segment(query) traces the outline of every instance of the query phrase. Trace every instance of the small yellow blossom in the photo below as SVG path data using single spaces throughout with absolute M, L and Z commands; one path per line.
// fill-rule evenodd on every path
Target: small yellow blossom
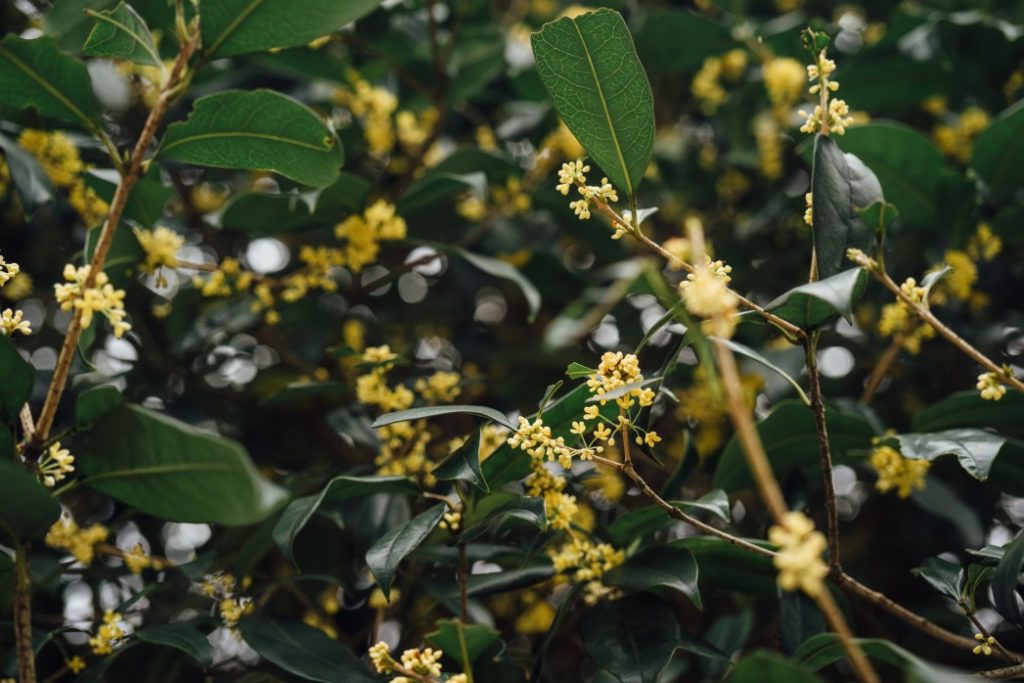
M 883 493 L 895 488 L 899 497 L 905 499 L 915 490 L 923 489 L 925 485 L 925 476 L 929 470 L 931 465 L 930 461 L 904 458 L 900 452 L 890 446 L 878 445 L 874 449 L 870 458 L 870 463 L 879 476 L 875 487 Z
M 805 194 L 805 203 L 806 209 L 803 218 L 804 222 L 809 226 L 813 226 L 813 194 L 809 192 Z
M 344 265 L 354 272 L 359 272 L 367 265 L 376 260 L 380 247 L 380 242 L 404 239 L 407 231 L 406 223 L 402 217 L 398 216 L 394 205 L 384 200 L 378 200 L 364 211 L 362 215 L 352 215 L 335 227 L 335 236 L 346 240 L 343 257 L 335 260 L 334 265 Z
M 77 675 L 86 668 L 86 664 L 84 660 L 81 656 L 75 655 L 66 661 L 66 666 L 73 674 Z
M 972 649 L 972 654 L 979 655 L 990 656 L 993 650 L 992 645 L 996 643 L 994 636 L 987 636 L 980 632 L 975 634 L 974 638 L 980 643 Z
M 24 335 L 32 334 L 31 323 L 23 318 L 23 311 L 19 310 L 5 309 L 0 314 L 0 334 L 8 336 L 12 336 L 16 333 L 20 333 Z
M 176 254 L 184 244 L 184 238 L 172 230 L 161 225 L 152 230 L 135 229 L 135 235 L 145 254 L 145 261 L 140 265 L 143 271 L 150 274 L 156 273 L 161 267 L 175 268 L 180 264 Z
M 704 60 L 701 68 L 695 76 L 691 84 L 691 93 L 701 103 L 701 107 L 704 113 L 709 116 L 715 113 L 720 106 L 726 101 L 727 93 L 720 83 L 723 70 L 722 58 L 710 56 Z
M 99 544 L 105 542 L 109 536 L 109 530 L 101 524 L 94 524 L 85 528 L 80 528 L 71 518 L 62 518 L 52 525 L 45 538 L 45 543 L 50 547 L 67 550 L 76 560 L 87 566 L 91 564 L 95 555 L 95 547 Z
M 777 118 L 784 122 L 788 116 L 792 106 L 800 99 L 805 79 L 805 73 L 804 68 L 797 59 L 789 58 L 773 58 L 764 65 L 763 70 L 764 83 Z
M 823 581 L 829 570 L 821 556 L 827 545 L 824 535 L 815 530 L 813 522 L 801 512 L 791 511 L 784 516 L 781 525 L 773 526 L 769 531 L 769 540 L 779 548 L 773 560 L 774 567 L 779 570 L 778 583 L 782 589 L 788 591 L 801 590 L 813 597 L 819 594 L 824 586 Z
M 73 463 L 75 459 L 70 453 L 68 449 L 62 448 L 61 443 L 57 441 L 50 445 L 45 455 L 39 462 L 39 471 L 45 486 L 52 487 L 58 482 L 64 480 L 68 474 L 75 470 Z
M 105 316 L 112 327 L 115 337 L 119 338 L 131 329 L 131 325 L 124 321 L 126 313 L 124 309 L 125 290 L 114 289 L 105 273 L 101 272 L 97 275 L 91 288 L 84 288 L 92 266 L 87 265 L 77 268 L 70 264 L 66 264 L 63 275 L 67 283 L 54 285 L 56 299 L 63 310 L 69 311 L 73 309 L 81 311 L 81 323 L 83 328 L 89 328 L 95 312 Z
M 122 627 L 123 615 L 109 610 L 104 613 L 103 621 L 94 637 L 89 638 L 89 644 L 95 655 L 109 655 L 123 641 L 127 634 Z
M 439 526 L 441 528 L 449 531 L 456 534 L 460 529 L 462 518 L 461 512 L 457 511 L 452 511 L 450 512 L 445 512 Z
M 975 234 L 970 239 L 967 250 L 968 255 L 976 262 L 980 260 L 989 261 L 993 260 L 1002 251 L 1002 241 L 1000 237 L 994 234 L 989 225 L 984 223 L 979 225 Z
M 20 273 L 20 266 L 16 263 L 5 261 L 4 257 L 0 253 L 0 288 L 7 284 L 6 283 Z
M 141 543 L 138 543 L 128 551 L 124 553 L 123 560 L 125 564 L 132 573 L 139 576 L 143 570 L 153 566 L 152 558 L 146 554 L 144 549 Z
M 596 544 L 584 538 L 575 537 L 557 550 L 549 552 L 556 574 L 568 574 L 571 580 L 584 585 L 584 599 L 587 604 L 594 604 L 600 601 L 617 597 L 618 591 L 603 584 L 600 579 L 607 573 L 625 561 L 625 552 L 605 543 Z
M 368 598 L 368 602 L 369 606 L 375 609 L 385 609 L 394 605 L 400 600 L 401 596 L 400 590 L 396 588 L 391 589 L 389 597 L 386 597 L 379 587 L 375 587 Z
M 450 403 L 456 400 L 461 392 L 460 384 L 461 380 L 459 373 L 450 371 L 437 371 L 428 377 L 419 379 L 414 383 L 414 388 L 427 403 Z
M 982 398 L 986 400 L 997 401 L 1001 399 L 1006 393 L 1007 389 L 1002 383 L 1000 376 L 993 372 L 987 372 L 978 376 L 976 387 L 979 391 Z

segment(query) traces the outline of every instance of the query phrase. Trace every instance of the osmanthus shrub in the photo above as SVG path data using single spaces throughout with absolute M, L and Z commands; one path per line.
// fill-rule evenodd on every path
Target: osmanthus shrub
M 723 3 L 615 3 L 614 9 L 531 2 L 320 0 L 30 0 L 0 5 L 0 576 L 0 676 L 5 681 L 377 681 L 435 683 L 902 680 L 930 682 L 1024 676 L 1024 621 L 1019 594 L 1024 563 L 1024 320 L 1021 309 L 1024 202 L 1024 7 L 1020 2 L 810 3 L 794 0 Z

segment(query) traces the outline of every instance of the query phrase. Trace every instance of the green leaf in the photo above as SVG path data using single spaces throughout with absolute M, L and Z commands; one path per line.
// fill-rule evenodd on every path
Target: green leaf
M 895 206 L 885 201 L 876 201 L 858 211 L 861 221 L 873 231 L 875 235 L 884 238 L 889 229 L 899 214 Z
M 285 501 L 285 491 L 260 477 L 242 446 L 225 438 L 203 431 L 162 414 L 135 405 L 124 405 L 106 414 L 94 425 L 83 456 L 77 462 L 85 485 L 155 517 L 181 522 L 200 522 L 233 525 L 253 524 L 265 518 Z
M 637 48 L 640 56 L 652 74 L 675 74 L 698 68 L 707 56 L 722 54 L 737 46 L 727 27 L 694 12 L 656 9 L 652 9 L 647 15 L 637 37 Z
M 94 130 L 99 116 L 99 108 L 92 90 L 90 78 L 83 63 L 59 51 L 53 38 L 22 39 L 10 33 L 0 44 L 0 103 L 19 109 L 34 108 L 44 117 L 82 126 L 89 130 Z
M 826 279 L 842 271 L 847 263 L 846 252 L 847 248 L 869 249 L 873 241 L 873 230 L 859 219 L 859 211 L 875 202 L 883 201 L 882 190 L 877 178 L 855 155 L 843 153 L 833 139 L 819 134 L 815 138 L 811 185 L 813 196 L 813 222 L 812 231 L 820 279 Z
M 588 612 L 581 622 L 580 629 L 586 650 L 597 666 L 624 683 L 654 683 L 674 652 L 680 636 L 679 625 L 671 608 L 663 601 L 649 594 L 640 594 L 611 602 L 600 604 Z
M 401 561 L 427 538 L 440 521 L 446 509 L 446 505 L 442 503 L 431 508 L 402 525 L 392 529 L 379 539 L 366 553 L 366 562 L 385 597 L 389 597 L 392 584 L 396 570 Z
M 572 362 L 567 366 L 566 375 L 571 379 L 579 379 L 589 377 L 595 374 L 597 370 L 583 365 L 577 362 Z
M 0 529 L 14 535 L 14 540 L 28 540 L 44 535 L 61 514 L 61 507 L 50 491 L 43 486 L 31 473 L 9 460 L 0 460 Z
M 543 531 L 547 526 L 547 522 L 544 499 L 527 496 L 517 496 L 517 497 L 489 512 L 482 520 L 463 531 L 458 542 L 465 544 L 471 542 L 486 533 L 491 529 L 511 521 L 516 521 L 531 525 Z
M 96 22 L 83 47 L 83 54 L 95 57 L 105 57 L 130 61 L 140 64 L 163 68 L 163 64 L 149 28 L 146 23 L 131 6 L 121 2 L 112 10 L 100 12 L 85 10 Z
M 319 493 L 294 500 L 284 509 L 273 530 L 274 541 L 285 556 L 294 563 L 293 546 L 296 538 L 312 517 L 322 506 L 335 504 L 345 500 L 385 493 L 415 495 L 418 491 L 415 483 L 407 477 L 393 476 L 339 476 L 330 480 Z
M 306 44 L 316 38 L 332 32 L 370 12 L 378 6 L 380 0 L 346 0 L 342 2 L 324 2 L 320 0 L 218 0 L 204 3 L 202 7 L 202 43 L 207 54 L 222 57 Z
M 470 405 L 447 405 L 443 406 L 432 406 L 408 409 L 385 414 L 377 418 L 372 424 L 373 429 L 400 422 L 411 421 L 449 414 L 463 413 L 485 418 L 513 430 L 517 429 L 515 425 L 502 413 L 489 407 Z
M 757 429 L 776 476 L 782 480 L 795 469 L 818 465 L 820 456 L 814 415 L 810 408 L 796 401 L 781 402 L 767 417 L 758 423 Z M 839 458 L 849 451 L 869 449 L 875 432 L 863 417 L 830 408 L 826 414 L 826 424 L 834 457 Z M 754 484 L 739 440 L 734 436 L 724 450 L 715 471 L 713 485 L 730 493 Z
M 481 434 L 478 430 L 469 437 L 467 442 L 460 447 L 435 467 L 431 472 L 433 476 L 442 481 L 468 481 L 485 493 L 489 493 L 490 489 L 481 468 L 480 453 Z
M 315 112 L 296 100 L 270 90 L 261 89 L 250 91 L 227 91 L 197 99 L 187 120 L 169 125 L 158 153 L 158 157 L 206 166 L 274 172 L 303 184 L 320 187 L 328 186 L 338 179 L 343 158 L 341 143 Z M 220 7 L 222 3 L 213 3 L 211 7 Z
M 992 578 L 991 587 L 993 598 L 993 603 L 998 612 L 1019 627 L 1024 627 L 1024 618 L 1021 614 L 1017 601 L 1017 588 L 1020 578 L 1022 566 L 1024 566 L 1024 533 L 1020 533 L 1014 540 L 1003 546 L 1004 553 Z
M 77 397 L 74 410 L 75 426 L 82 427 L 89 425 L 125 403 L 124 397 L 116 387 L 109 385 L 103 385 L 86 390 Z
M 963 680 L 963 674 L 925 662 L 892 642 L 882 639 L 854 639 L 867 656 L 887 663 L 901 670 L 906 677 L 902 679 L 907 683 L 955 683 Z M 822 633 L 807 640 L 793 657 L 805 667 L 815 671 L 846 658 L 846 652 L 838 637 L 832 633 Z
M 746 657 L 734 666 L 725 679 L 725 683 L 821 683 L 821 679 L 805 667 L 782 658 L 777 654 L 765 651 L 760 651 Z
M 462 671 L 468 671 L 475 662 L 485 655 L 492 659 L 500 655 L 506 649 L 499 632 L 487 626 L 477 624 L 466 625 L 455 619 L 441 619 L 436 622 L 437 630 L 426 634 L 425 638 L 457 663 Z
M 800 385 L 794 378 L 781 368 L 753 349 L 742 344 L 731 340 L 714 337 L 707 337 L 712 341 L 725 346 L 737 354 L 747 357 L 777 373 L 787 381 L 795 390 L 803 403 L 809 406 L 811 402 Z
M 531 37 L 538 73 L 561 118 L 593 159 L 616 187 L 632 198 L 646 171 L 653 146 L 655 125 L 652 92 L 625 22 L 616 11 L 602 9 L 572 18 L 565 17 L 549 23 Z
M 963 594 L 965 577 L 964 570 L 960 564 L 947 561 L 936 557 L 932 557 L 925 560 L 920 567 L 913 569 L 911 573 L 925 580 L 940 593 L 956 602 L 960 600 Z
M 618 517 L 608 527 L 609 538 L 617 545 L 627 545 L 635 539 L 643 537 L 666 526 L 672 519 L 665 510 L 655 504 L 638 510 L 633 510 Z M 730 522 L 730 507 L 727 495 L 722 490 L 716 489 L 693 501 L 670 501 L 672 506 L 690 513 L 699 512 L 710 513 L 725 522 Z
M 344 215 L 362 211 L 370 192 L 370 184 L 360 177 L 343 171 L 332 185 L 322 189 L 303 193 L 291 192 L 286 193 L 246 192 L 236 195 L 226 207 L 220 219 L 221 229 L 239 231 L 257 235 L 273 235 L 283 232 L 328 228 L 336 225 Z
M 114 235 L 103 270 L 108 276 L 112 284 L 116 287 L 123 287 L 136 277 L 139 270 L 139 264 L 145 260 L 145 253 L 135 234 L 127 224 L 121 223 Z M 90 263 L 101 233 L 101 229 L 90 229 L 86 234 L 84 249 L 84 263 Z
M 22 358 L 11 339 L 5 335 L 0 335 L 0 420 L 12 424 L 17 421 L 19 413 L 31 394 L 35 379 L 35 369 Z
M 863 295 L 867 282 L 867 273 L 858 267 L 837 273 L 825 279 L 794 287 L 771 302 L 765 308 L 779 316 L 805 329 L 818 328 L 838 314 L 848 320 L 852 320 L 854 303 Z
M 646 549 L 605 575 L 603 582 L 630 592 L 648 591 L 655 588 L 664 587 L 678 591 L 690 599 L 699 610 L 702 606 L 698 583 L 698 566 L 691 552 L 685 549 L 671 546 L 660 546 Z
M 906 458 L 931 461 L 943 455 L 955 455 L 963 468 L 974 478 L 983 481 L 988 478 L 993 462 L 1006 441 L 1005 437 L 986 431 L 970 428 L 961 428 L 932 433 L 918 434 L 903 434 L 893 437 L 898 441 L 901 454 Z
M 993 199 L 997 202 L 1007 202 L 1020 187 L 1020 179 L 1024 174 L 1024 102 L 1017 102 L 998 116 L 974 141 L 971 160 L 971 166 L 988 185 Z
M 0 164 L 6 162 L 11 179 L 24 207 L 30 210 L 53 199 L 54 194 L 52 186 L 48 177 L 34 157 L 23 149 L 14 140 L 0 133 L 0 149 L 3 153 Z
M 930 432 L 958 427 L 991 427 L 1002 433 L 1024 435 L 1024 428 L 1019 417 L 1024 413 L 1024 393 L 1009 391 L 999 402 L 982 399 L 977 391 L 971 390 L 954 394 L 943 400 L 917 411 L 913 416 L 911 425 L 915 432 Z
M 496 594 L 527 587 L 550 579 L 554 575 L 553 566 L 549 563 L 506 571 L 469 575 L 468 580 L 467 594 L 471 596 L 484 596 Z
M 243 618 L 239 624 L 239 630 L 245 642 L 262 657 L 289 673 L 307 680 L 329 683 L 375 683 L 379 680 L 347 646 L 329 637 L 319 630 L 300 622 L 262 616 Z
M 135 632 L 132 637 L 136 640 L 147 643 L 175 648 L 189 655 L 194 659 L 204 668 L 211 667 L 213 654 L 211 645 L 206 636 L 190 623 L 181 622 L 169 624 L 145 627 Z
M 930 140 L 918 132 L 904 125 L 890 122 L 875 122 L 867 125 L 850 128 L 840 142 L 842 149 L 857 156 L 877 177 L 887 200 L 895 205 L 904 220 L 923 227 L 933 226 L 940 218 L 940 207 L 938 198 L 941 170 L 948 168 L 943 156 Z
M 813 600 L 801 591 L 783 591 L 779 589 L 779 617 L 782 634 L 782 649 L 786 654 L 791 655 L 796 652 L 801 644 L 809 638 L 822 632 L 826 632 L 828 628 L 823 615 Z
M 532 323 L 535 319 L 541 305 L 541 294 L 534 284 L 528 279 L 514 266 L 499 259 L 470 252 L 456 247 L 453 251 L 480 270 L 492 276 L 510 281 L 517 285 L 522 292 L 529 306 L 529 315 L 527 321 Z
M 160 169 L 154 165 L 133 187 L 125 205 L 123 216 L 138 223 L 140 227 L 150 229 L 162 218 L 166 203 L 174 193 L 172 189 L 164 185 L 160 178 Z M 99 197 L 108 203 L 112 201 L 120 178 L 115 171 L 98 171 L 92 170 L 84 176 L 87 186 L 93 189 Z
M 412 183 L 396 204 L 396 210 L 399 214 L 403 215 L 428 208 L 445 200 L 456 194 L 470 190 L 482 194 L 486 192 L 487 182 L 486 176 L 480 172 L 463 174 L 443 173 L 434 172 L 428 174 Z

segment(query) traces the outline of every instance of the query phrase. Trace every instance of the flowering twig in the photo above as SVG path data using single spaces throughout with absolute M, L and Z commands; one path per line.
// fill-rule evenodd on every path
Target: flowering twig
M 102 269 L 111 246 L 130 192 L 141 176 L 146 156 L 160 123 L 165 115 L 170 102 L 177 93 L 188 62 L 199 45 L 200 37 L 198 22 L 196 22 L 188 39 L 183 42 L 163 88 L 146 121 L 132 153 L 131 162 L 116 189 L 108 215 L 101 229 L 86 278 L 82 285 L 83 290 L 93 287 Z M 64 389 L 83 328 L 82 321 L 83 309 L 75 308 L 67 328 L 54 373 L 43 404 L 31 443 L 35 450 L 47 439 Z
M 828 436 L 824 402 L 817 360 L 817 349 L 818 333 L 814 332 L 805 342 L 805 352 L 811 407 L 814 415 L 821 462 L 823 486 L 825 498 L 829 548 L 829 562 L 832 567 L 840 567 L 838 513 L 833 474 L 833 464 Z

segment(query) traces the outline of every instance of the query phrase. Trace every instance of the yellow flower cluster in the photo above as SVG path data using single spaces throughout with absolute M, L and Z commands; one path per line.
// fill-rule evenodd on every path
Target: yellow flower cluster
M 103 220 L 109 210 L 109 205 L 97 196 L 93 190 L 86 185 L 83 176 L 86 169 L 72 140 L 63 133 L 29 129 L 25 129 L 19 137 L 18 144 L 35 157 L 54 186 L 67 190 L 69 204 L 81 217 L 87 228 L 95 227 Z
M 141 543 L 138 543 L 127 551 L 123 553 L 122 559 L 125 565 L 132 574 L 139 575 L 146 569 L 151 567 L 159 571 L 163 566 L 163 562 L 155 559 L 147 555 Z
M 813 194 L 809 192 L 805 194 L 805 212 L 803 218 L 804 222 L 809 226 L 813 226 Z
M 448 371 L 437 371 L 428 377 L 417 379 L 414 385 L 414 389 L 427 404 L 449 403 L 454 402 L 461 392 L 461 377 L 458 372 Z
M 823 581 L 829 570 L 821 556 L 827 545 L 824 535 L 815 530 L 813 522 L 803 513 L 796 511 L 786 512 L 781 524 L 771 527 L 768 535 L 770 541 L 779 548 L 772 562 L 779 573 L 777 580 L 779 587 L 786 591 L 802 590 L 811 597 L 818 595 L 824 587 Z
M 75 460 L 68 449 L 62 448 L 60 442 L 56 441 L 50 445 L 46 453 L 39 463 L 38 467 L 44 486 L 53 487 L 56 483 L 65 479 L 67 475 L 75 470 L 73 464 Z
M 570 206 L 581 221 L 591 218 L 590 209 L 591 204 L 605 204 L 618 201 L 617 191 L 609 182 L 607 178 L 601 178 L 601 185 L 593 186 L 587 185 L 586 173 L 590 171 L 590 167 L 584 164 L 581 159 L 563 164 L 559 172 L 559 182 L 555 187 L 560 193 L 567 196 L 571 188 L 575 186 L 581 198 L 570 202 Z
M 695 443 L 699 456 L 708 456 L 715 451 L 724 443 L 729 422 L 728 409 L 724 395 L 721 391 L 714 391 L 713 386 L 709 381 L 704 366 L 698 366 L 694 371 L 693 384 L 690 388 L 675 392 L 679 400 L 675 415 L 680 421 L 696 421 Z M 764 380 L 760 375 L 753 373 L 742 373 L 741 382 L 745 406 L 752 409 L 756 401 L 757 394 L 764 386 Z
M 990 261 L 996 258 L 1002 252 L 1002 241 L 1000 237 L 994 234 L 990 226 L 983 223 L 978 226 L 975 234 L 971 238 L 968 243 L 967 250 L 968 255 L 976 262 L 981 261 Z
M 556 615 L 555 609 L 545 595 L 544 591 L 535 588 L 511 593 L 501 593 L 490 600 L 489 605 L 491 613 L 502 619 L 513 619 L 513 628 L 517 633 L 525 635 L 543 634 L 549 629 Z
M 701 68 L 695 76 L 691 84 L 691 92 L 696 99 L 700 101 L 702 110 L 708 115 L 714 114 L 727 98 L 727 93 L 722 84 L 723 79 L 730 82 L 738 81 L 746 69 L 748 61 L 747 53 L 740 49 L 734 49 L 721 56 L 710 56 L 705 59 Z
M 532 422 L 525 417 L 519 416 L 517 429 L 508 439 L 508 444 L 513 448 L 523 450 L 535 460 L 552 462 L 556 461 L 564 468 L 568 469 L 571 465 L 575 451 L 566 444 L 564 437 L 553 437 L 551 428 L 544 424 L 543 417 L 536 417 Z
M 918 354 L 922 341 L 933 338 L 936 334 L 933 327 L 916 316 L 911 309 L 901 299 L 883 306 L 877 326 L 878 333 L 883 336 L 892 336 L 899 339 L 901 347 L 912 354 Z M 914 278 L 909 278 L 901 285 L 901 289 L 911 300 L 921 304 L 927 304 L 927 292 L 923 287 L 919 286 Z
M 390 683 L 413 683 L 413 681 L 441 681 L 442 669 L 440 661 L 444 655 L 443 651 L 430 648 L 418 648 L 408 649 L 403 652 L 399 662 L 392 658 L 389 648 L 385 642 L 381 641 L 370 647 L 369 653 L 370 660 L 376 672 L 382 674 L 398 673 L 403 675 L 392 678 Z M 467 678 L 466 674 L 455 674 L 446 676 L 447 683 L 466 683 Z
M 584 599 L 587 604 L 594 604 L 605 599 L 613 599 L 618 596 L 619 591 L 602 583 L 601 579 L 606 573 L 625 562 L 625 552 L 605 543 L 594 543 L 584 538 L 577 537 L 570 540 L 559 549 L 550 553 L 556 574 L 568 574 L 571 581 L 584 585 Z
M 340 265 L 344 265 L 354 272 L 360 272 L 364 266 L 375 261 L 379 252 L 379 242 L 404 239 L 408 230 L 404 219 L 396 215 L 395 206 L 384 200 L 378 200 L 364 211 L 363 216 L 355 215 L 351 216 L 335 227 L 335 234 L 338 238 L 347 240 L 343 261 Z
M 20 267 L 17 263 L 7 262 L 0 253 L 0 287 L 6 285 L 8 281 L 15 277 L 20 271 Z
M 996 644 L 996 640 L 992 635 L 987 636 L 980 632 L 975 634 L 974 638 L 980 643 L 972 649 L 972 654 L 979 655 L 990 656 L 993 650 L 992 645 Z
M 95 556 L 95 550 L 97 545 L 106 541 L 109 536 L 109 530 L 103 525 L 98 523 L 82 529 L 71 518 L 62 518 L 52 525 L 45 538 L 45 543 L 51 547 L 66 550 L 79 562 L 86 566 L 90 566 Z
M 736 295 L 727 287 L 732 278 L 728 274 L 732 267 L 722 265 L 721 261 L 710 262 L 709 256 L 707 262 L 688 275 L 686 280 L 680 283 L 680 293 L 688 310 L 695 315 L 708 318 L 726 319 L 734 313 L 739 301 Z M 729 333 L 727 327 L 723 332 Z
M 104 272 L 97 273 L 92 287 L 85 288 L 85 282 L 89 275 L 91 266 L 87 265 L 76 268 L 71 264 L 66 264 L 63 274 L 66 284 L 54 284 L 56 300 L 64 311 L 69 311 L 73 309 L 81 311 L 81 323 L 83 328 L 89 327 L 96 312 L 106 317 L 111 326 L 115 337 L 121 338 L 132 326 L 124 320 L 126 313 L 124 309 L 125 290 L 115 289 Z
M 99 627 L 95 636 L 89 638 L 89 644 L 94 654 L 99 655 L 109 655 L 123 641 L 127 634 L 121 625 L 123 616 L 119 613 L 107 610 L 103 618 L 103 624 Z
M 998 401 L 1005 395 L 1007 391 L 1006 387 L 1002 384 L 1002 378 L 994 372 L 987 372 L 978 376 L 976 387 L 979 391 L 982 399 L 994 401 Z M 1005 367 L 1004 372 L 1010 373 L 1009 367 Z
M 398 101 L 395 95 L 385 88 L 372 85 L 355 74 L 351 74 L 350 78 L 354 81 L 353 89 L 339 89 L 334 92 L 334 100 L 339 104 L 348 108 L 354 116 L 361 118 L 364 126 L 364 135 L 371 153 L 381 157 L 391 151 L 395 143 L 395 133 L 391 118 L 398 106 Z
M 440 528 L 447 530 L 454 534 L 458 532 L 460 528 L 462 519 L 462 513 L 458 510 L 452 510 L 444 513 L 442 519 L 439 524 Z
M 807 66 L 807 80 L 813 83 L 809 89 L 811 95 L 819 94 L 822 104 L 816 105 L 814 111 L 809 114 L 802 110 L 798 113 L 806 120 L 799 130 L 806 133 L 832 133 L 843 136 L 847 127 L 853 124 L 854 120 L 849 114 L 849 107 L 843 99 L 830 99 L 829 93 L 839 90 L 839 82 L 828 78 L 835 70 L 836 66 L 834 61 L 826 57 L 826 50 L 822 49 L 817 58 L 817 63 Z
M 205 596 L 216 600 L 218 612 L 225 626 L 229 629 L 234 629 L 243 616 L 250 615 L 255 612 L 255 604 L 251 598 L 241 595 L 241 591 L 246 590 L 251 582 L 248 577 L 244 577 L 240 583 L 231 573 L 221 571 L 205 576 L 200 585 L 200 592 Z
M 639 361 L 636 355 L 619 352 L 606 352 L 602 356 L 596 372 L 588 378 L 587 385 L 591 393 L 598 397 L 629 385 L 644 382 L 644 377 L 639 367 Z M 623 410 L 627 410 L 634 406 L 637 400 L 642 407 L 651 406 L 655 397 L 655 392 L 648 387 L 636 386 L 615 400 L 617 405 Z M 603 405 L 607 402 L 603 400 L 599 402 Z M 593 411 L 595 418 L 597 410 Z
M 393 389 L 388 386 L 386 375 L 389 370 L 394 366 L 393 361 L 398 357 L 390 351 L 390 346 L 385 345 L 378 347 L 368 347 L 362 354 L 362 363 L 374 364 L 368 372 L 358 377 L 356 381 L 356 390 L 358 401 L 364 404 L 378 407 L 383 412 L 403 410 L 411 406 L 414 400 L 414 393 L 403 385 L 398 385 Z
M 777 180 L 782 177 L 783 169 L 783 159 L 782 132 L 777 122 L 769 116 L 758 116 L 753 123 L 756 144 L 758 151 L 759 166 L 762 175 L 769 180 Z
M 386 609 L 397 603 L 401 597 L 401 591 L 397 588 L 392 588 L 388 597 L 386 597 L 379 587 L 375 587 L 368 598 L 368 602 L 369 606 L 375 609 Z
M 553 529 L 566 530 L 570 528 L 580 509 L 575 496 L 564 492 L 566 485 L 565 478 L 554 474 L 539 460 L 535 459 L 530 462 L 532 472 L 524 482 L 526 495 L 544 499 L 547 522 Z
M 786 124 L 792 108 L 801 97 L 805 80 L 805 70 L 803 66 L 798 60 L 791 58 L 772 58 L 763 65 L 763 78 L 776 120 L 781 124 Z
M 969 162 L 973 148 L 974 141 L 979 134 L 987 128 L 990 122 L 990 117 L 984 110 L 978 107 L 970 107 L 957 116 L 950 116 L 948 123 L 939 123 L 933 129 L 933 139 L 941 151 L 948 156 L 962 163 Z
M 27 335 L 31 334 L 31 323 L 23 318 L 23 310 L 4 309 L 0 314 L 0 334 L 8 336 L 12 336 L 16 333 Z
M 873 451 L 869 461 L 878 474 L 876 488 L 883 493 L 895 489 L 900 498 L 907 498 L 915 490 L 923 489 L 925 485 L 925 476 L 930 469 L 931 463 L 925 460 L 917 460 L 905 458 L 897 449 L 878 443 Z
M 135 228 L 135 235 L 145 254 L 145 261 L 140 265 L 144 273 L 155 274 L 161 267 L 177 268 L 179 264 L 177 254 L 184 243 L 184 238 L 173 230 L 162 226 L 158 226 L 152 230 Z

